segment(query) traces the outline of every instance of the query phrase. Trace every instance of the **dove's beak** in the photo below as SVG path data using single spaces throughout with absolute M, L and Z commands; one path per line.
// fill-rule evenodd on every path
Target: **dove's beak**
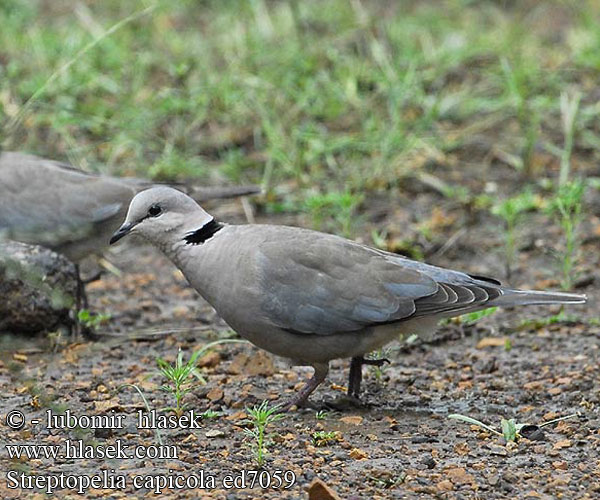
M 115 243 L 132 231 L 133 228 L 135 227 L 136 223 L 124 223 L 112 236 L 109 242 L 110 246 L 111 245 Z

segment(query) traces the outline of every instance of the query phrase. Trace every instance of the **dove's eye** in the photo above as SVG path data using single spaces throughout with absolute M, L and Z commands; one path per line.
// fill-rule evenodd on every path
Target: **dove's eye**
M 155 217 L 161 214 L 162 210 L 160 206 L 157 204 L 155 204 L 151 206 L 148 211 L 148 215 L 152 217 Z

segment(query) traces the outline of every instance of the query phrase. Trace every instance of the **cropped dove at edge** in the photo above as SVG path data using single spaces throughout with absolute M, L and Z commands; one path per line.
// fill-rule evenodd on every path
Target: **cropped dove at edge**
M 119 226 L 125 216 L 129 204 L 136 193 L 157 184 L 148 180 L 133 178 L 121 178 L 91 174 L 62 163 L 28 154 L 13 152 L 0 152 L 0 202 L 3 208 L 0 212 L 0 237 L 47 247 L 61 253 L 76 263 L 90 254 L 101 253 L 106 246 L 108 238 Z M 260 193 L 258 186 L 198 187 L 192 186 L 189 191 L 198 201 Z
M 155 187 L 139 193 L 133 198 L 124 223 L 110 240 L 111 245 L 129 233 L 137 233 L 161 250 L 183 273 L 189 282 L 232 328 L 255 345 L 274 354 L 291 359 L 295 364 L 313 366 L 314 375 L 286 406 L 301 405 L 327 375 L 329 361 L 340 358 L 352 358 L 348 391 L 350 396 L 358 397 L 364 355 L 380 348 L 402 334 L 426 334 L 434 331 L 439 320 L 495 306 L 514 306 L 538 304 L 580 304 L 586 302 L 586 296 L 571 293 L 518 290 L 504 287 L 496 280 L 425 264 L 333 235 L 295 227 L 257 224 L 231 225 L 218 222 L 192 199 L 178 190 L 167 187 Z

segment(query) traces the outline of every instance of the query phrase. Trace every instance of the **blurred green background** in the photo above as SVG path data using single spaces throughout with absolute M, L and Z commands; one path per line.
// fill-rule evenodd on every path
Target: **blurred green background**
M 565 107 L 577 101 L 574 144 L 581 170 L 597 163 L 600 147 L 600 3 L 596 1 L 484 1 L 466 0 L 420 1 L 314 0 L 300 1 L 235 0 L 225 1 L 132 1 L 0 0 L 0 143 L 4 149 L 23 150 L 66 161 L 87 170 L 147 176 L 164 181 L 194 176 L 205 182 L 264 182 L 269 211 L 332 206 L 334 211 L 350 212 L 371 192 L 393 188 L 422 171 L 440 165 L 457 170 L 471 163 L 496 160 L 514 169 L 516 175 L 550 177 L 558 175 L 558 164 L 544 160 L 546 154 L 559 159 L 565 147 Z

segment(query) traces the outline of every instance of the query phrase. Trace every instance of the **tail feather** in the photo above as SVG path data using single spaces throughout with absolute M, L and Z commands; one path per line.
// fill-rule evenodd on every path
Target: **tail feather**
M 261 187 L 257 185 L 242 185 L 240 186 L 233 186 L 193 187 L 188 190 L 188 194 L 196 201 L 200 202 L 213 199 L 232 198 L 248 195 L 253 195 L 260 194 L 262 191 Z
M 499 306 L 508 307 L 526 305 L 551 304 L 582 304 L 587 302 L 587 296 L 583 294 L 579 294 L 553 291 L 538 291 L 526 290 L 504 289 L 502 295 L 489 302 L 489 306 Z

